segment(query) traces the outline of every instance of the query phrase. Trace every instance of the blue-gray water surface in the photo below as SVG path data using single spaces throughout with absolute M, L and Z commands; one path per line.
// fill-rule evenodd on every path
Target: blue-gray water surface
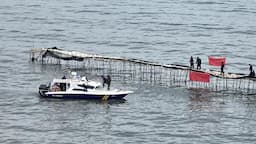
M 207 59 L 208 55 L 225 56 L 228 60 L 224 71 L 248 73 L 248 63 L 255 65 L 256 41 L 256 0 L 241 1 L 237 0 L 181 0 L 177 1 L 169 0 L 134 0 L 130 1 L 118 0 L 38 0 L 34 1 L 28 0 L 1 0 L 0 9 L 0 134 L 0 143 L 14 144 L 27 143 L 63 144 L 98 143 L 109 143 L 113 144 L 128 143 L 194 143 L 198 144 L 213 143 L 256 143 L 256 99 L 254 95 L 249 96 L 230 94 L 221 94 L 190 89 L 180 87 L 176 88 L 166 88 L 144 84 L 124 83 L 120 81 L 113 81 L 113 85 L 119 88 L 133 90 L 134 94 L 127 95 L 125 102 L 103 102 L 93 101 L 51 100 L 38 97 L 37 90 L 39 84 L 49 81 L 54 77 L 61 77 L 63 73 L 62 69 L 54 66 L 42 66 L 30 63 L 28 51 L 33 48 L 51 47 L 55 46 L 66 49 L 112 56 L 117 56 L 143 59 L 167 64 L 174 63 L 188 65 L 190 55 L 202 57 L 203 68 L 208 68 Z

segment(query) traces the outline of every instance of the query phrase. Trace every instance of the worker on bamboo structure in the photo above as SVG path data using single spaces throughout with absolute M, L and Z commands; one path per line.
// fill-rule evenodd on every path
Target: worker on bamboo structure
M 198 56 L 196 61 L 197 65 L 197 70 L 200 70 L 201 68 L 201 60 Z
M 225 65 L 223 61 L 221 64 L 221 74 L 225 75 L 224 74 L 224 67 Z
M 194 67 L 194 61 L 192 55 L 190 58 L 190 68 L 193 69 Z
M 250 70 L 249 76 L 251 77 L 255 77 L 255 70 L 254 72 L 253 68 L 251 64 L 249 64 L 249 72 Z

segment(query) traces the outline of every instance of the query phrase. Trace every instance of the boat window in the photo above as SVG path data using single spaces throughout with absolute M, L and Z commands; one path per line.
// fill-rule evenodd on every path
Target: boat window
M 60 87 L 61 91 L 66 91 L 67 87 L 66 89 L 66 83 L 60 83 Z
M 53 90 L 51 91 L 61 91 L 60 86 L 60 84 L 58 83 L 54 83 L 51 89 Z

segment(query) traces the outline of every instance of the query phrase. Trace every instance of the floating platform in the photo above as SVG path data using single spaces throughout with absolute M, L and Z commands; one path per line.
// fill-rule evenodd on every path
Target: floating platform
M 43 64 L 53 64 L 64 65 L 71 69 L 81 69 L 86 72 L 95 75 L 110 75 L 114 78 L 122 79 L 120 80 L 124 81 L 128 81 L 136 83 L 148 83 L 153 85 L 157 85 L 171 87 L 180 87 L 180 86 L 188 88 L 200 88 L 207 89 L 211 91 L 232 93 L 251 94 L 256 94 L 256 77 L 249 77 L 248 74 L 234 73 L 227 73 L 221 74 L 221 72 L 216 70 L 204 69 L 200 70 L 192 69 L 188 66 L 182 65 L 168 64 L 164 64 L 153 62 L 137 59 L 131 59 L 127 58 L 117 57 L 104 56 L 95 54 L 85 53 L 74 51 L 68 51 L 54 47 L 52 48 L 46 48 L 32 49 L 30 52 L 30 58 L 32 62 Z M 189 78 L 189 73 L 192 71 L 210 74 L 210 78 L 209 82 L 205 82 L 191 81 Z

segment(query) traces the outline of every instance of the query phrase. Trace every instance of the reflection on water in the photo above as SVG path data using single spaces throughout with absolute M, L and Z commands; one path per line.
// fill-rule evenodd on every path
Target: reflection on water
M 106 101 L 98 100 L 89 100 L 83 99 L 85 100 L 73 99 L 65 99 L 49 98 L 43 98 L 39 96 L 39 95 L 38 93 L 38 97 L 40 97 L 40 102 L 43 103 L 47 102 L 56 103 L 74 102 L 77 102 L 77 104 L 81 103 L 82 104 L 95 104 L 110 105 L 121 104 L 127 102 L 127 100 L 125 99 L 115 99 L 117 100 L 111 99 Z
M 189 106 L 192 111 L 211 110 L 215 109 L 221 104 L 225 104 L 223 100 L 221 100 L 222 95 L 218 93 L 213 92 L 208 89 L 194 88 L 193 88 L 188 89 L 188 90 L 190 94 L 189 98 L 190 102 Z

